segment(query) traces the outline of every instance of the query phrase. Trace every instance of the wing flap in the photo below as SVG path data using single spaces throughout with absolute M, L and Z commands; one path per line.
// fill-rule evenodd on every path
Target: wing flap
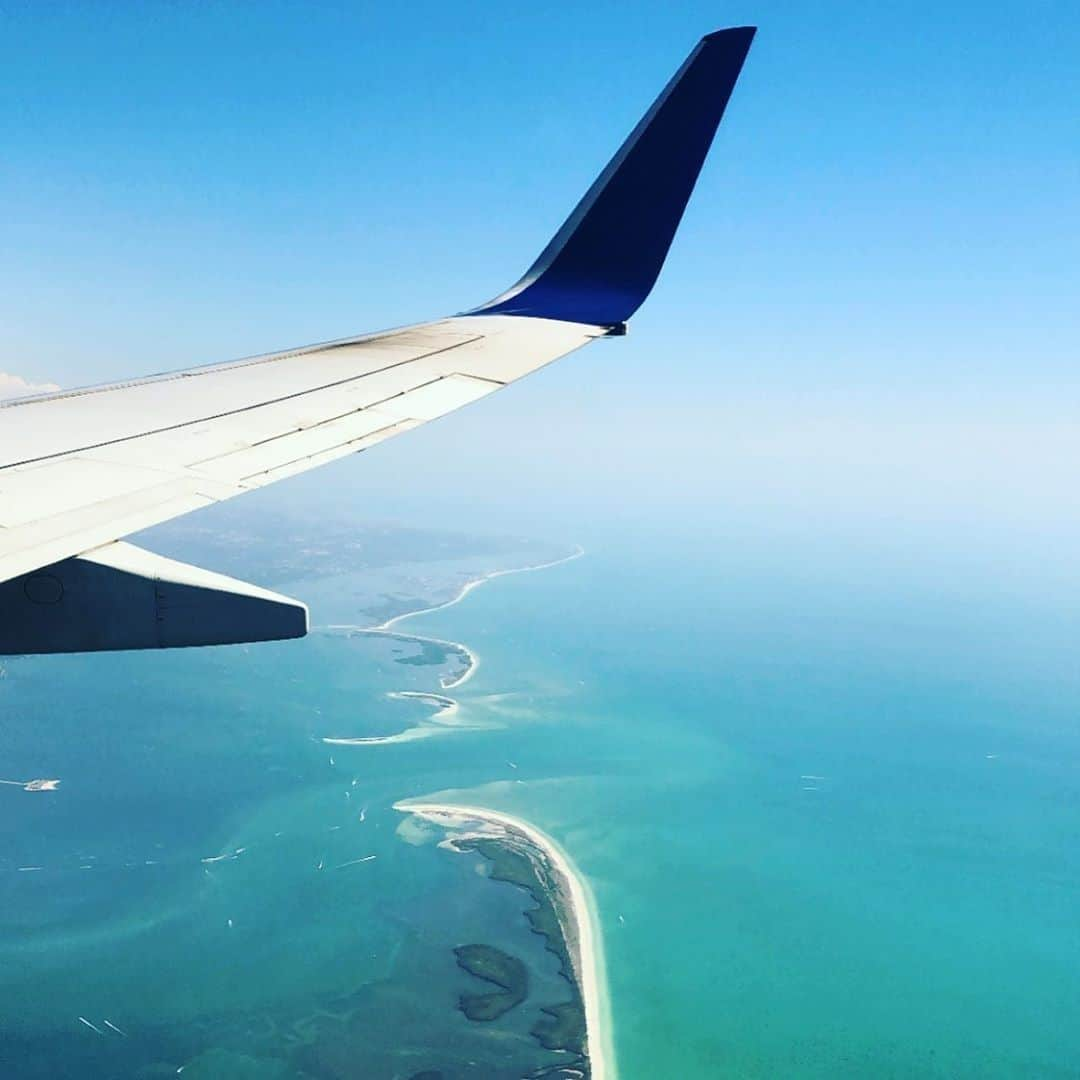
M 357 453 L 389 438 L 415 428 L 420 423 L 416 421 L 402 421 L 387 428 L 383 428 L 355 440 L 284 462 L 260 472 L 245 476 L 243 482 L 245 489 L 253 489 L 309 470 L 353 453 Z
M 347 394 L 352 387 L 360 399 L 378 391 L 380 373 L 390 374 L 400 367 L 482 339 L 483 327 L 454 327 L 467 320 L 445 320 L 428 326 L 429 334 L 417 333 L 425 327 L 411 328 L 348 344 L 336 344 L 176 374 L 5 403 L 0 409 L 0 468 L 165 434 L 201 423 L 207 425 L 201 432 L 205 438 L 220 430 L 243 431 L 246 419 L 254 426 L 256 439 L 266 434 L 259 418 L 277 416 L 292 419 L 318 394 Z
M 210 479 L 184 478 L 157 484 L 119 496 L 108 498 L 12 528 L 0 529 L 0 582 L 34 569 L 107 544 L 118 538 L 206 506 L 227 496 L 223 487 L 210 494 L 214 484 Z M 227 494 L 237 494 L 241 489 L 237 488 Z
M 192 468 L 201 476 L 206 476 L 229 483 L 245 483 L 253 476 L 275 470 L 284 465 L 340 449 L 347 453 L 354 444 L 364 442 L 379 433 L 391 434 L 399 421 L 376 410 L 365 410 L 344 418 L 277 438 L 203 462 Z

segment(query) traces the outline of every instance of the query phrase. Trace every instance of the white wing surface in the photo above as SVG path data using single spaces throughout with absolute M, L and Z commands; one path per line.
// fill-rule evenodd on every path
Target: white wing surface
M 720 31 L 704 38 L 520 284 L 481 309 L 441 321 L 224 364 L 0 404 L 0 652 L 41 652 L 204 644 L 298 636 L 306 631 L 306 609 L 297 601 L 155 556 L 118 541 L 133 532 L 356 452 L 476 400 L 601 336 L 619 333 L 653 285 L 750 44 L 751 29 Z
M 96 388 L 0 404 L 0 581 L 77 554 L 163 521 L 363 449 L 476 400 L 608 331 L 576 324 L 501 316 L 455 318 L 347 342 Z

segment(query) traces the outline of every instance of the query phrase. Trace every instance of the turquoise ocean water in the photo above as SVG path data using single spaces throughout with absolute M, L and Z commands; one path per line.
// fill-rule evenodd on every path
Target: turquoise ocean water
M 454 967 L 450 945 L 479 939 L 522 950 L 520 897 L 481 876 L 479 863 L 401 835 L 394 800 L 443 792 L 530 819 L 558 839 L 592 882 L 603 928 L 620 1077 L 1063 1077 L 1080 1075 L 1080 915 L 1080 698 L 1074 621 L 1063 598 L 987 593 L 978 582 L 930 587 L 915 574 L 879 578 L 831 561 L 812 572 L 782 554 L 610 543 L 558 568 L 492 580 L 456 606 L 405 622 L 400 630 L 466 642 L 482 659 L 475 676 L 457 691 L 460 727 L 410 742 L 329 749 L 320 737 L 390 735 L 431 716 L 427 705 L 385 698 L 388 690 L 437 689 L 436 668 L 400 663 L 394 640 L 315 633 L 302 643 L 172 654 L 11 660 L 0 688 L 5 775 L 62 777 L 55 796 L 0 787 L 0 1030 L 4 1076 L 163 1076 L 186 1062 L 193 1076 L 278 1075 L 279 1048 L 309 1042 L 313 1075 L 405 1076 L 443 1067 L 449 1076 L 498 1076 L 512 1057 L 531 1053 L 526 1016 L 495 1039 L 455 1011 L 466 977 Z M 321 601 L 317 622 L 350 621 L 346 577 L 293 589 Z M 557 993 L 558 974 L 538 943 L 531 954 L 543 992 Z M 78 1017 L 119 1026 L 129 1037 L 95 1034 Z

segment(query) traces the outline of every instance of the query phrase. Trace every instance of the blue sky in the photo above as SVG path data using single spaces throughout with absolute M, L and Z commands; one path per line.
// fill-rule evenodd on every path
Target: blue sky
M 432 463 L 452 455 L 462 473 L 489 476 L 471 497 L 499 519 L 542 504 L 556 514 L 596 512 L 650 519 L 674 503 L 742 512 L 752 505 L 791 522 L 806 514 L 888 526 L 895 519 L 1024 530 L 1080 520 L 1076 495 L 1080 265 L 1080 7 L 1073 3 L 910 4 L 736 3 L 533 5 L 510 11 L 482 4 L 5 4 L 0 9 L 2 196 L 7 218 L 0 267 L 0 371 L 69 385 L 212 361 L 440 316 L 494 296 L 528 265 L 700 34 L 719 26 L 755 23 L 761 31 L 659 286 L 623 341 L 602 343 L 489 401 L 280 493 L 317 500 L 345 482 L 378 511 L 433 499 L 459 505 Z

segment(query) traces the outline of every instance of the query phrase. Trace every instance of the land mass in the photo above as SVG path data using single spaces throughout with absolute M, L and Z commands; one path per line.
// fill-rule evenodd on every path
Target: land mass
M 569 999 L 543 1006 L 544 1018 L 533 1027 L 532 1034 L 546 1049 L 564 1051 L 571 1059 L 560 1067 L 561 1075 L 606 1080 L 613 1075 L 607 1032 L 601 1029 L 603 962 L 593 909 L 585 883 L 566 855 L 550 839 L 534 827 L 510 815 L 478 808 L 406 801 L 394 805 L 396 809 L 417 815 L 452 831 L 444 845 L 456 851 L 474 851 L 490 861 L 490 878 L 512 884 L 528 892 L 535 905 L 525 913 L 534 932 L 545 937 L 546 947 L 558 958 L 561 972 L 569 987 Z
M 497 839 L 467 838 L 455 842 L 458 850 L 475 850 L 491 862 L 491 879 L 507 882 L 524 889 L 536 905 L 525 912 L 532 930 L 545 938 L 546 946 L 559 960 L 560 970 L 570 989 L 571 999 L 544 1007 L 545 1018 L 534 1026 L 531 1033 L 546 1049 L 565 1051 L 586 1058 L 586 1036 L 584 1007 L 567 938 L 558 908 L 567 902 L 559 882 L 536 850 L 520 833 L 515 832 Z

